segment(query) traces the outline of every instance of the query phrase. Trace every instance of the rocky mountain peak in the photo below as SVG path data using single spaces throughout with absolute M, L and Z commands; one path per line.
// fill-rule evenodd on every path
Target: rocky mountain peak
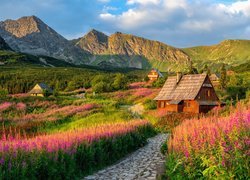
M 99 42 L 100 43 L 106 43 L 108 39 L 108 36 L 105 34 L 101 32 L 94 29 L 93 29 L 83 37 L 85 37 L 85 39 L 88 38 L 93 38 L 94 40 Z
M 3 22 L 1 22 L 1 28 L 10 33 L 18 38 L 21 38 L 33 33 L 37 33 L 41 32 L 41 28 L 44 26 L 46 26 L 40 19 L 35 16 L 28 16 L 20 18 L 17 20 L 7 20 Z
M 16 20 L 7 20 L 0 23 L 0 34 L 10 46 L 13 50 L 21 52 L 28 53 L 34 55 L 43 55 L 65 60 L 67 62 L 78 64 L 82 64 L 88 57 L 88 53 L 81 49 L 73 45 L 66 39 L 46 24 L 36 16 L 27 16 Z
M 94 29 L 93 29 L 90 31 L 85 35 L 81 38 L 80 38 L 76 44 L 76 46 L 78 46 L 83 49 L 91 53 L 95 54 L 99 54 L 103 53 L 107 51 L 108 43 L 108 36 L 105 34 L 101 32 Z

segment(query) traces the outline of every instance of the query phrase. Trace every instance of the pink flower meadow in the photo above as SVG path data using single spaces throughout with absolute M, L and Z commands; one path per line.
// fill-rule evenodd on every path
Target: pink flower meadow
M 153 92 L 151 89 L 147 88 L 138 88 L 140 89 L 136 89 L 136 91 L 132 94 L 135 96 L 139 97 L 143 97 L 150 96 Z
M 21 102 L 20 102 L 16 104 L 16 109 L 20 111 L 25 111 L 26 109 L 26 104 L 25 104 Z
M 142 87 L 147 83 L 145 82 L 136 82 L 129 84 L 129 88 L 132 89 L 137 89 Z
M 45 150 L 49 152 L 52 152 L 60 150 L 66 151 L 72 151 L 72 147 L 73 148 L 80 144 L 85 142 L 90 143 L 97 140 L 101 138 L 108 138 L 118 136 L 130 132 L 134 131 L 137 127 L 147 125 L 149 121 L 143 120 L 133 120 L 133 121 L 118 123 L 99 125 L 93 127 L 81 129 L 73 130 L 75 131 L 59 132 L 54 134 L 42 135 L 27 139 L 25 138 L 20 138 L 19 136 L 13 137 L 6 137 L 5 133 L 1 138 L 0 143 L 0 154 L 8 152 L 15 152 L 18 150 L 28 151 L 37 150 Z
M 4 102 L 0 104 L 0 112 L 4 111 L 8 109 L 12 106 L 12 103 L 10 102 Z
M 225 151 L 230 151 L 230 149 L 234 147 L 226 146 L 229 144 L 233 144 L 239 147 L 239 143 L 234 142 L 238 137 L 240 132 L 246 132 L 250 130 L 250 109 L 242 111 L 238 111 L 231 115 L 227 117 L 210 117 L 199 119 L 187 120 L 185 121 L 174 129 L 172 137 L 168 142 L 169 152 L 176 152 L 185 154 L 195 153 L 199 153 L 203 151 L 206 152 L 213 149 L 216 145 L 220 145 Z

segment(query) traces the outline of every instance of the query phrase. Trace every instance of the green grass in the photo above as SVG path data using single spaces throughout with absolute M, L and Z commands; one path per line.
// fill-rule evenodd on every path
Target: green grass
M 109 123 L 113 123 L 120 122 L 129 121 L 130 117 L 128 116 L 131 116 L 127 113 L 123 111 L 110 111 L 108 112 L 100 112 L 94 113 L 84 118 L 79 118 L 81 119 L 76 118 L 72 118 L 70 121 L 63 124 L 58 125 L 60 126 L 55 126 L 50 128 L 46 128 L 45 130 L 47 133 L 51 133 L 65 131 L 94 126 Z
M 219 64 L 223 63 L 227 64 L 231 66 L 239 65 L 245 63 L 249 63 L 250 61 L 250 40 L 226 40 L 224 41 L 223 41 L 219 44 L 211 46 L 201 46 L 189 48 L 185 48 L 183 49 L 191 58 L 194 62 L 198 64 L 201 63 L 209 63 L 209 66 L 211 62 L 214 67 L 213 63 L 214 64 Z

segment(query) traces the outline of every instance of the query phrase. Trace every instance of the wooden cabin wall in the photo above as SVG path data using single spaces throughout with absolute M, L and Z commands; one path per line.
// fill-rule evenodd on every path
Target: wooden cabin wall
M 214 101 L 215 101 L 219 100 L 213 87 L 201 87 L 201 88 L 196 98 L 196 100 Z M 205 82 L 203 83 L 207 84 L 211 84 L 212 86 L 211 80 L 210 82 L 209 78 L 206 78 Z M 208 91 L 210 92 L 208 96 Z
M 168 101 L 161 100 L 157 101 L 157 108 L 160 109 L 164 109 L 169 112 L 178 112 L 178 105 L 173 105 L 167 104 L 170 102 Z
M 199 105 L 197 101 L 191 100 L 186 100 L 184 101 L 183 112 L 186 112 L 199 113 Z

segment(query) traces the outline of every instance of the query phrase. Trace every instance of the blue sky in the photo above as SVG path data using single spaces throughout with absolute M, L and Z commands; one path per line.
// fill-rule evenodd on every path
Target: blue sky
M 51 27 L 68 39 L 78 38 L 93 28 L 103 32 L 109 35 L 117 31 L 132 34 L 159 41 L 178 47 L 183 47 L 201 45 L 208 45 L 217 43 L 225 39 L 250 39 L 250 0 L 171 0 L 21 0 L 0 0 L 0 20 L 11 19 L 17 19 L 24 16 L 36 15 Z

